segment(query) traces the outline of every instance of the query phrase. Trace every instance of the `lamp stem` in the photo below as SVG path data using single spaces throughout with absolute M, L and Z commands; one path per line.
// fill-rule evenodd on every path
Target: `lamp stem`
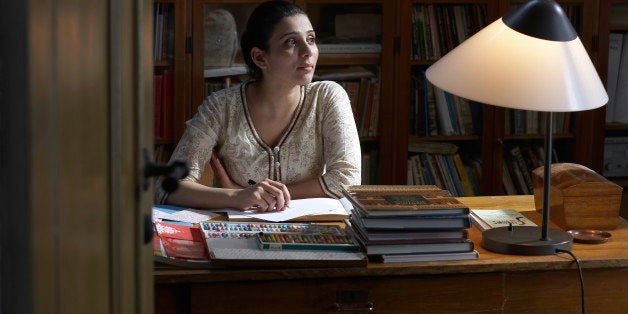
M 545 156 L 543 196 L 542 223 L 542 233 L 541 240 L 545 241 L 549 240 L 549 232 L 550 210 L 550 197 L 551 179 L 550 177 L 551 173 L 552 155 L 553 119 L 552 112 L 547 112 L 546 119 L 546 133 L 544 147 L 545 145 Z

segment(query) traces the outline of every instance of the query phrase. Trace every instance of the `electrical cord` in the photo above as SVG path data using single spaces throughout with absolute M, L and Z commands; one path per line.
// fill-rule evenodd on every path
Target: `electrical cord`
M 578 258 L 570 251 L 558 249 L 556 251 L 557 254 L 562 253 L 566 253 L 570 255 L 576 263 L 579 274 L 580 285 L 581 295 L 581 310 L 582 314 L 585 314 L 585 306 L 584 289 L 584 285 L 583 274 L 580 262 Z

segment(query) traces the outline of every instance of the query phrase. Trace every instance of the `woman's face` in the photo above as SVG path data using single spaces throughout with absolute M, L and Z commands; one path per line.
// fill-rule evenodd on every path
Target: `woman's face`
M 299 14 L 282 19 L 276 26 L 268 43 L 268 50 L 264 53 L 266 64 L 263 70 L 263 78 L 275 81 L 278 80 L 291 84 L 304 85 L 311 82 L 318 57 L 318 49 L 315 42 L 316 35 L 310 22 L 306 15 Z

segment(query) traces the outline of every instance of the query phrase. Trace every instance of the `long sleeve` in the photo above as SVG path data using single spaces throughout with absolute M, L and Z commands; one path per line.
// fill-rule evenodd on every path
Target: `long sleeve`
M 324 109 L 322 124 L 322 131 L 324 151 L 324 159 L 326 167 L 326 171 L 320 178 L 321 185 L 327 195 L 338 198 L 342 196 L 341 191 L 343 186 L 354 185 L 359 185 L 361 181 L 361 152 L 359 139 L 356 126 L 351 108 L 350 101 L 344 89 L 336 83 L 331 83 L 329 87 L 333 89 L 332 97 L 330 97 L 328 103 L 324 105 Z

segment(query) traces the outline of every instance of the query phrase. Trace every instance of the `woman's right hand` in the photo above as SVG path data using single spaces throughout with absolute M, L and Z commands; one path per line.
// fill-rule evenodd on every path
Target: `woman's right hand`
M 267 179 L 236 192 L 234 196 L 237 209 L 244 210 L 251 208 L 254 208 L 261 212 L 284 211 L 288 205 L 289 207 L 290 198 L 290 194 L 287 186 L 280 182 Z

